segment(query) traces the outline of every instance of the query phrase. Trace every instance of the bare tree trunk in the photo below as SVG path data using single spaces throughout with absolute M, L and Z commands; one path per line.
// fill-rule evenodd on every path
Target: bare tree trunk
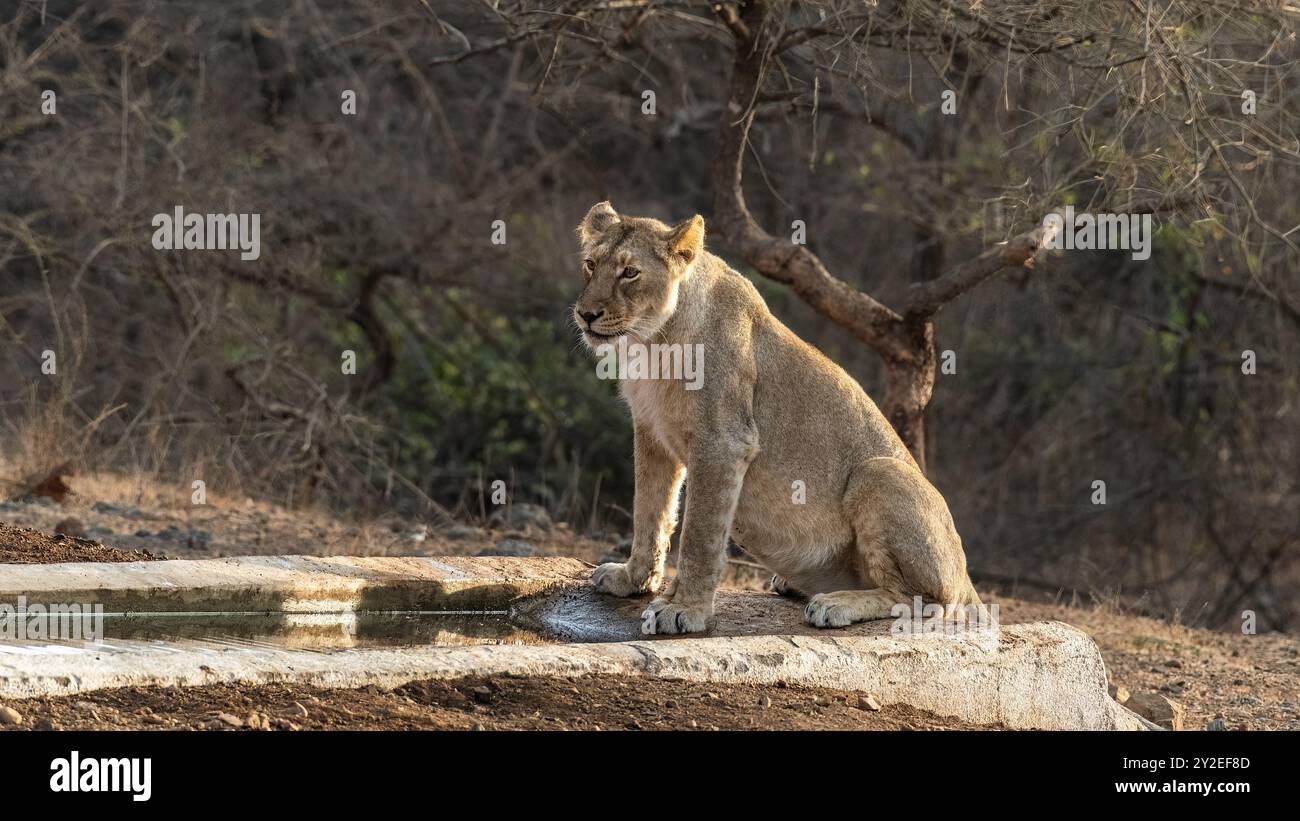
M 935 379 L 934 324 L 926 318 L 912 321 L 904 321 L 903 332 L 909 342 L 912 356 L 899 362 L 885 358 L 886 374 L 886 390 L 881 409 L 922 471 L 926 468 L 925 447 L 924 413 L 932 395 Z
M 736 38 L 729 102 L 722 112 L 711 171 L 714 190 L 713 224 L 738 254 L 763 275 L 787 285 L 810 306 L 869 346 L 883 358 L 887 374 L 882 410 L 921 469 L 925 469 L 924 413 L 932 395 L 936 367 L 933 316 L 944 304 L 1009 266 L 1029 265 L 1046 238 L 1042 227 L 1013 238 L 934 278 L 912 283 L 902 312 L 896 311 L 832 275 L 819 258 L 805 247 L 765 232 L 746 207 L 742 183 L 744 153 L 765 76 L 782 47 L 781 16 L 770 12 L 769 3 L 756 0 L 737 12 L 733 6 L 719 6 L 717 13 Z

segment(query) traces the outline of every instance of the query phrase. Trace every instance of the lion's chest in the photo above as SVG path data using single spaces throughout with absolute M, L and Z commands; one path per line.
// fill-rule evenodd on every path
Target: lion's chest
M 668 380 L 625 380 L 620 383 L 620 389 L 636 423 L 652 431 L 663 446 L 680 462 L 685 464 L 693 425 L 694 398 L 679 382 Z

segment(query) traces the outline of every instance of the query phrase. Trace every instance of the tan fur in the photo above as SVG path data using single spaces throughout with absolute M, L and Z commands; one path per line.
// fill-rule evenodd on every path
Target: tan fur
M 628 563 L 601 564 L 592 575 L 595 588 L 621 597 L 660 590 L 683 475 L 689 476 L 676 581 L 651 602 L 642 622 L 646 632 L 673 633 L 704 631 L 713 613 L 714 595 L 724 568 L 728 535 L 779 575 L 780 589 L 794 588 L 809 596 L 806 620 L 822 628 L 889 616 L 894 604 L 910 605 L 913 595 L 952 607 L 980 602 L 967 576 L 964 551 L 943 498 L 922 474 L 883 415 L 850 376 L 773 317 L 753 284 L 703 248 L 704 224 L 699 216 L 672 228 L 656 220 L 619 216 L 607 202 L 593 207 L 578 229 L 588 281 L 574 308 L 574 317 L 589 346 L 608 341 L 588 333 L 587 315 L 595 332 L 647 343 L 703 344 L 704 376 L 700 390 L 687 390 L 682 380 L 622 380 L 619 385 L 634 419 L 635 494 L 633 547 Z M 804 482 L 806 502 L 794 503 L 795 481 Z M 641 272 L 632 279 L 620 278 L 630 265 Z

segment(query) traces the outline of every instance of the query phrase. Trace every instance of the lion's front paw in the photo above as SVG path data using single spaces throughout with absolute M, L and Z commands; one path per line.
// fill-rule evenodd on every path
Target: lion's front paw
M 681 634 L 705 631 L 712 614 L 711 608 L 675 604 L 667 601 L 656 600 L 650 604 L 642 614 L 642 633 L 647 635 L 666 634 Z
M 627 597 L 642 592 L 642 587 L 634 583 L 625 563 L 607 563 L 599 566 L 592 572 L 591 583 L 596 591 L 620 597 Z

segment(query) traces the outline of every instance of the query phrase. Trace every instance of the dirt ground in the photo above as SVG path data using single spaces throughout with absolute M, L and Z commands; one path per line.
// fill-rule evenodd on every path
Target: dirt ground
M 127 550 L 106 546 L 93 540 L 75 537 L 60 533 L 46 533 L 29 528 L 16 527 L 0 522 L 0 564 L 15 564 L 73 562 L 123 562 L 156 560 L 155 556 L 147 551 Z
M 42 495 L 23 495 L 0 500 L 0 522 L 50 533 L 62 532 L 127 550 L 142 550 L 164 559 L 193 559 L 243 555 L 474 555 L 494 552 L 509 555 L 562 555 L 594 562 L 610 551 L 620 538 L 614 533 L 575 533 L 567 523 L 551 523 L 548 518 L 514 516 L 487 526 L 439 520 L 415 521 L 389 516 L 355 522 L 314 509 L 293 510 L 247 497 L 225 497 L 210 491 L 204 504 L 192 504 L 188 485 L 169 486 L 141 477 L 125 477 L 109 473 L 88 473 L 65 476 L 68 491 L 60 501 Z M 0 477 L 7 471 L 0 461 Z
M 1101 649 L 1110 682 L 1131 692 L 1148 691 L 1162 695 L 1186 707 L 1185 729 L 1202 730 L 1219 717 L 1227 730 L 1300 730 L 1300 636 L 1277 633 L 1251 635 L 1191 628 L 1156 619 L 1115 612 L 1112 606 L 1084 607 L 1037 603 L 986 595 L 986 601 L 1000 603 L 1003 623 L 1059 619 L 1088 633 Z
M 877 730 L 998 729 L 976 726 L 898 704 L 873 710 L 855 694 L 835 690 L 703 684 L 646 679 L 619 680 L 602 678 L 474 679 L 416 682 L 390 692 L 370 687 L 352 691 L 278 685 L 255 687 L 133 688 L 92 692 L 76 696 L 4 702 L 22 716 L 22 723 L 2 729 L 285 730 L 683 730 L 792 729 Z
M 284 687 L 207 687 L 184 690 L 128 690 L 10 704 L 31 718 L 21 726 L 100 727 L 192 727 L 208 723 L 223 711 L 243 722 L 251 711 L 271 715 L 273 726 L 309 728 L 463 727 L 582 728 L 598 721 L 605 729 L 652 727 L 786 728 L 959 727 L 959 722 L 899 708 L 865 711 L 843 704 L 848 694 L 798 689 L 727 687 L 648 681 L 577 680 L 423 683 L 390 694 L 375 690 L 333 691 Z M 176 492 L 119 476 L 72 476 L 69 495 L 61 502 L 38 496 L 0 502 L 0 564 L 63 561 L 129 561 L 159 558 L 207 558 L 225 555 L 291 553 L 378 555 L 566 555 L 594 564 L 625 554 L 628 542 L 617 534 L 576 534 L 565 526 L 523 517 L 488 527 L 451 523 L 438 525 L 392 520 L 354 524 L 314 511 L 291 511 L 250 500 L 213 500 L 196 507 Z M 1004 623 L 1050 619 L 1068 622 L 1091 635 L 1102 651 L 1111 683 L 1131 692 L 1151 691 L 1186 707 L 1185 728 L 1202 729 L 1219 718 L 1226 729 L 1300 729 L 1300 637 L 1282 634 L 1247 635 L 1198 629 L 1123 612 L 1113 604 L 1085 605 L 1030 601 L 982 590 L 986 603 L 998 603 Z M 732 562 L 726 584 L 755 590 L 767 573 L 741 556 Z M 294 701 L 308 708 L 307 717 L 293 719 Z M 474 687 L 489 687 L 487 701 L 473 698 Z M 58 526 L 81 533 L 55 536 Z M 772 701 L 770 709 L 757 706 L 764 696 Z

